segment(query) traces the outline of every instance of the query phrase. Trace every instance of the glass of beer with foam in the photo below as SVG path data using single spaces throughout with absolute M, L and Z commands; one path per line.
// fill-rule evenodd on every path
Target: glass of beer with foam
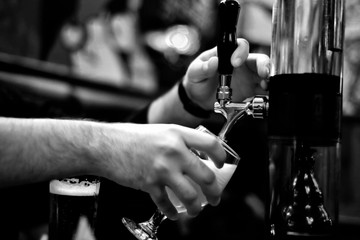
M 55 179 L 50 182 L 50 206 L 49 229 L 49 240 L 71 240 L 76 239 L 76 234 L 79 232 L 80 222 L 82 227 L 86 226 L 88 233 L 94 235 L 98 204 L 98 199 L 100 184 L 100 178 L 93 176 L 82 176 L 80 177 L 76 177 L 61 179 Z
M 215 135 L 206 128 L 201 125 L 196 128 L 199 131 L 207 133 L 216 137 L 223 147 L 227 155 L 226 159 L 222 168 L 217 168 L 214 163 L 211 159 L 206 153 L 199 151 L 195 149 L 189 149 L 195 156 L 214 172 L 218 184 L 223 191 L 230 180 L 235 171 L 240 160 L 239 155 L 226 143 L 219 137 Z M 122 221 L 126 228 L 139 240 L 158 240 L 157 235 L 157 231 L 160 225 L 166 217 L 158 208 L 150 219 L 144 222 L 138 223 L 126 217 L 122 218 Z M 166 187 L 167 194 L 170 200 L 179 213 L 188 213 L 184 205 L 172 191 L 172 190 Z M 190 182 L 197 191 L 201 199 L 201 204 L 203 208 L 208 204 L 207 200 L 200 187 L 200 186 L 193 181 L 189 178 Z

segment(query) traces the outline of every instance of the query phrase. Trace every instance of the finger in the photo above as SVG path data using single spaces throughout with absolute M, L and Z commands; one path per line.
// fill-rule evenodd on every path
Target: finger
M 183 128 L 183 132 L 182 136 L 184 141 L 186 145 L 189 149 L 193 148 L 204 152 L 210 157 L 217 167 L 222 167 L 225 159 L 226 157 L 226 153 L 223 147 L 217 137 L 194 129 L 188 128 Z
M 220 201 L 221 194 L 221 190 L 213 170 L 217 168 L 214 163 L 211 159 L 202 159 L 199 157 L 194 157 L 196 158 L 192 163 L 187 166 L 189 166 L 186 170 L 186 174 L 196 183 L 199 185 L 208 202 L 212 205 L 217 205 Z
M 206 202 L 204 195 L 202 193 L 200 186 L 184 174 L 180 174 L 172 177 L 173 181 L 169 182 L 168 195 L 174 205 L 181 209 L 181 206 L 185 207 L 189 216 L 197 216 L 202 209 L 202 203 Z
M 237 41 L 238 45 L 231 57 L 231 62 L 234 68 L 239 67 L 245 62 L 248 57 L 249 53 L 249 45 L 248 41 L 242 38 L 237 39 Z
M 203 69 L 203 71 L 207 78 L 208 77 L 212 76 L 217 71 L 218 63 L 218 58 L 216 57 L 212 57 L 207 61 L 203 62 L 202 71 Z
M 216 205 L 220 202 L 221 190 L 216 180 L 214 172 L 208 167 L 194 154 L 190 151 L 185 151 L 183 154 L 182 159 L 184 159 L 182 166 L 183 172 L 187 176 L 200 186 L 210 204 Z M 226 157 L 225 151 L 217 138 L 207 133 L 198 130 L 182 127 L 176 128 L 181 131 L 180 137 L 182 136 L 184 144 L 190 149 L 196 149 L 206 153 L 213 161 L 206 160 L 212 163 L 212 167 L 216 168 L 214 164 L 215 162 L 219 167 L 222 166 Z M 192 205 L 190 200 L 188 200 L 187 207 L 194 209 L 195 213 L 197 212 L 196 205 Z M 185 187 L 180 188 L 181 185 L 172 185 L 183 191 L 186 191 Z
M 260 86 L 263 90 L 267 91 L 268 89 L 269 80 L 267 79 L 263 79 L 262 81 L 261 79 Z
M 251 55 L 250 53 L 246 62 L 247 67 L 252 71 L 258 75 L 261 79 L 265 79 L 269 77 L 270 71 L 270 60 L 268 56 L 264 54 L 256 53 L 252 53 Z
M 218 65 L 218 61 L 217 57 L 213 56 L 214 57 L 206 58 L 206 60 L 202 59 L 198 59 L 193 62 L 191 66 L 191 71 L 189 71 L 189 77 L 194 79 L 203 80 L 204 80 L 212 76 L 216 73 Z
M 270 67 L 271 65 L 270 60 L 268 56 L 264 54 L 250 54 L 246 63 L 247 66 L 252 72 L 256 73 L 259 79 L 261 89 L 266 91 L 268 88 L 268 79 L 270 75 Z
M 170 220 L 177 220 L 178 216 L 178 213 L 176 209 L 169 199 L 166 191 L 165 188 L 159 189 L 161 188 L 157 189 L 153 189 L 152 191 L 149 191 L 151 197 L 153 201 L 157 206 L 159 210 L 165 214 Z
M 216 57 L 217 55 L 217 47 L 214 47 L 201 53 L 198 58 L 199 59 L 203 61 L 206 61 L 213 57 Z

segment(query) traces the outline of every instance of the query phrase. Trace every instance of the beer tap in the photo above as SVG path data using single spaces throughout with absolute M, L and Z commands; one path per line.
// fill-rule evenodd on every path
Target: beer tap
M 218 7 L 219 21 L 220 21 L 218 41 L 217 48 L 217 53 L 219 61 L 218 69 L 219 77 L 219 86 L 217 90 L 217 100 L 220 105 L 224 107 L 226 103 L 230 102 L 232 94 L 231 83 L 233 68 L 230 61 L 231 56 L 237 46 L 236 35 L 236 28 L 239 14 L 240 10 L 240 6 L 238 2 L 234 0 L 224 0 L 220 2 Z
M 219 134 L 220 139 L 225 140 L 227 134 L 238 120 L 246 115 L 250 115 L 256 118 L 262 118 L 266 115 L 267 109 L 267 97 L 263 96 L 257 96 L 247 99 L 243 102 L 239 103 L 234 103 L 231 101 L 232 93 L 231 84 L 233 68 L 230 61 L 232 53 L 233 53 L 237 46 L 236 37 L 236 29 L 240 10 L 240 6 L 238 2 L 234 0 L 224 0 L 219 3 L 218 9 L 220 25 L 220 29 L 218 40 L 217 51 L 219 62 L 218 68 L 219 78 L 219 85 L 216 96 L 217 100 L 214 105 L 214 111 L 221 114 L 225 117 L 226 122 Z
M 238 103 L 228 102 L 223 106 L 218 102 L 215 102 L 214 107 L 214 111 L 221 114 L 225 117 L 226 121 L 219 134 L 219 136 L 222 140 L 226 140 L 226 136 L 227 134 L 235 124 L 238 120 L 246 116 L 252 116 L 253 118 L 262 119 L 267 116 L 268 106 L 268 98 L 265 96 L 253 96 L 255 97 L 248 98 L 242 102 Z

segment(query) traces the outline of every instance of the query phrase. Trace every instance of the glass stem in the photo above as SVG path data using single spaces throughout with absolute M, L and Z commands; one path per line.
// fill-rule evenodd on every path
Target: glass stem
M 163 220 L 164 220 L 167 218 L 166 215 L 162 213 L 159 209 L 156 209 L 155 213 L 152 216 L 147 222 L 140 223 L 141 227 L 147 231 L 147 232 L 153 234 L 151 235 L 156 235 L 158 229 Z

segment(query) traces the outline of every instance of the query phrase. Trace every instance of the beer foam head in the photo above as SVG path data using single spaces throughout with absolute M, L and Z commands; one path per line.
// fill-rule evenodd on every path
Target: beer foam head
M 79 179 L 75 178 L 69 178 L 65 179 L 57 180 L 52 180 L 50 183 L 50 193 L 62 195 L 81 196 L 91 196 L 98 195 L 100 183 L 99 182 L 81 181 Z

